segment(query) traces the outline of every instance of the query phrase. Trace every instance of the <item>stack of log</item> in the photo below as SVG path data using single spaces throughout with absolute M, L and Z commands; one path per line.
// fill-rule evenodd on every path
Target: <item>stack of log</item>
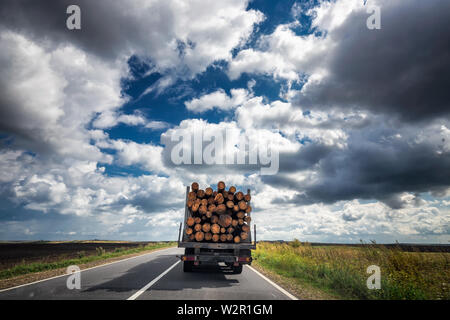
M 251 197 L 249 193 L 245 194 L 232 186 L 226 190 L 225 182 L 219 181 L 216 191 L 209 187 L 205 189 L 200 189 L 198 182 L 193 182 L 191 186 L 191 190 L 188 194 L 187 205 L 190 213 L 187 218 L 185 231 L 190 241 L 207 242 L 232 242 L 237 243 L 248 240 L 251 219 L 250 214 L 252 210 L 250 203 Z

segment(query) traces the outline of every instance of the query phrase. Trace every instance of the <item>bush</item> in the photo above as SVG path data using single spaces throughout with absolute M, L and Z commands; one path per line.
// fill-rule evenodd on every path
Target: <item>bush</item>
M 106 250 L 104 248 L 100 247 L 96 247 L 96 251 L 98 256 L 101 256 L 105 254 L 106 252 Z

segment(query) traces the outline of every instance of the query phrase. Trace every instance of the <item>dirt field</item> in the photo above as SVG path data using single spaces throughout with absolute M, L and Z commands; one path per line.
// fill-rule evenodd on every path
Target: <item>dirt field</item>
M 130 249 L 152 243 L 150 242 L 124 242 L 102 241 L 75 241 L 73 242 L 14 242 L 0 243 L 0 270 L 8 269 L 18 264 L 25 263 L 38 262 L 42 263 L 49 262 L 54 262 L 59 260 L 77 258 L 81 256 L 88 256 L 98 254 L 97 248 L 102 248 L 107 252 L 111 252 L 118 248 L 123 248 Z

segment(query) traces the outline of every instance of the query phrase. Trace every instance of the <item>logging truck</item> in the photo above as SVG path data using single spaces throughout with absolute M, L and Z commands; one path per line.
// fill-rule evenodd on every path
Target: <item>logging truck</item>
M 183 263 L 183 272 L 190 272 L 194 269 L 201 269 L 197 266 L 223 266 L 234 274 L 240 274 L 244 264 L 252 264 L 251 250 L 256 249 L 256 226 L 254 225 L 253 235 L 250 229 L 251 214 L 250 197 L 250 189 L 245 196 L 242 192 L 237 192 L 233 186 L 226 192 L 224 182 L 219 182 L 217 192 L 208 187 L 204 191 L 198 188 L 198 184 L 194 182 L 191 187 L 187 186 L 186 191 L 184 222 L 179 224 L 178 247 L 185 248 L 184 255 L 179 256 Z

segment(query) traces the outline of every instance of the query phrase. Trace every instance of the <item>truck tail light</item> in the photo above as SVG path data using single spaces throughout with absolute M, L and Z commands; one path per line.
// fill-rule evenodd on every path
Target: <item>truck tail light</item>
M 187 256 L 185 255 L 181 257 L 181 260 L 184 261 L 193 261 L 195 260 L 195 256 Z
M 238 257 L 238 261 L 241 262 L 248 262 L 252 261 L 252 258 L 250 257 Z

